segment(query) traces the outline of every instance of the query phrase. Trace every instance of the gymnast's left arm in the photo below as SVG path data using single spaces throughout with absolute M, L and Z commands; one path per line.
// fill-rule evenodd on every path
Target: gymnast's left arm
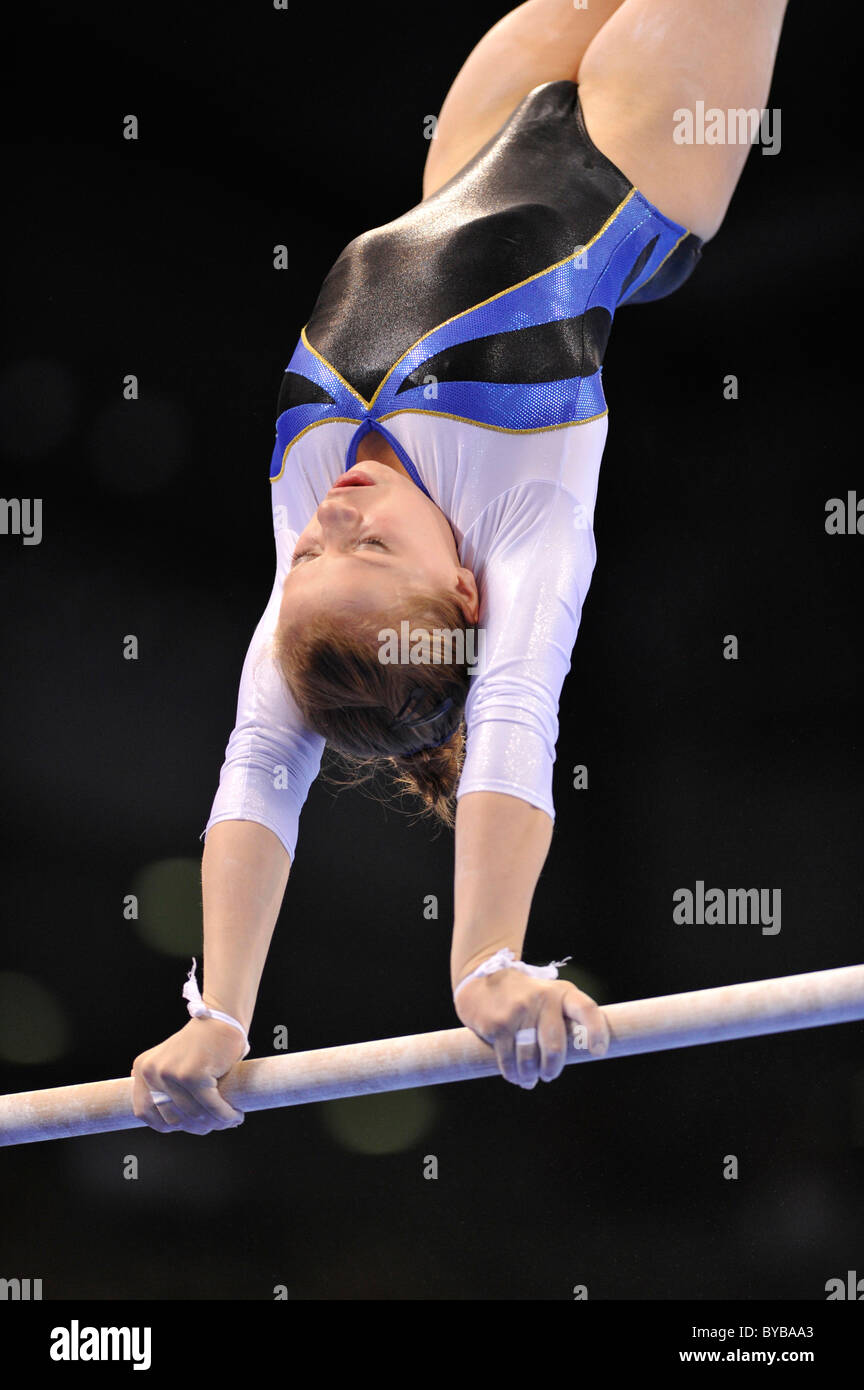
M 578 499 L 555 485 L 535 482 L 509 490 L 489 505 L 465 539 L 462 559 L 477 572 L 482 596 L 480 623 L 485 649 L 466 704 L 467 753 L 459 788 L 455 830 L 454 922 L 450 978 L 454 991 L 484 961 L 506 947 L 521 959 L 533 895 L 551 844 L 553 826 L 552 773 L 558 729 L 558 701 L 569 664 L 596 555 L 592 531 Z M 461 1021 L 494 1047 L 503 1076 L 526 1089 L 558 1077 L 566 1061 L 568 1027 L 581 1024 L 589 1051 L 600 1056 L 608 1045 L 608 1026 L 597 1004 L 568 981 L 537 978 L 509 968 L 466 981 L 454 1002 Z M 537 1042 L 517 1040 L 517 1034 L 536 1028 Z

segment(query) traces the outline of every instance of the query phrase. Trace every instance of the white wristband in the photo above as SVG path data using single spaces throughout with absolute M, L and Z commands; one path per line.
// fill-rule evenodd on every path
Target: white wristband
M 194 1018 L 209 1018 L 219 1020 L 232 1026 L 242 1034 L 245 1045 L 243 1057 L 251 1050 L 246 1031 L 241 1023 L 231 1016 L 218 1010 L 210 1009 L 204 1002 L 199 990 L 196 978 L 197 960 L 193 957 L 193 963 L 182 992 L 184 997 L 188 1002 L 187 1006 L 189 1015 Z
M 217 1010 L 211 1010 L 205 1005 L 197 984 L 196 976 L 197 960 L 193 957 L 193 963 L 182 992 L 184 997 L 188 1002 L 187 1007 L 189 1015 L 194 1018 L 211 1018 L 227 1023 L 241 1032 L 245 1043 L 243 1058 L 249 1053 L 250 1046 L 246 1032 L 241 1023 L 230 1015 Z M 172 1104 L 172 1097 L 160 1090 L 151 1090 L 150 1094 L 154 1104 Z
M 568 957 L 561 961 L 553 962 L 546 966 L 531 966 L 517 959 L 511 948 L 503 948 L 485 961 L 461 981 L 457 986 L 453 994 L 454 1002 L 459 992 L 471 979 L 491 974 L 506 968 L 515 969 L 524 974 L 537 978 L 557 979 L 558 969 L 568 963 L 572 958 Z

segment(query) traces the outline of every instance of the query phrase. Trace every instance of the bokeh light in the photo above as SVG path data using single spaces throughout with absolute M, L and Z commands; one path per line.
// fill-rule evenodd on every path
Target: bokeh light
M 0 375 L 0 452 L 9 459 L 25 460 L 38 458 L 50 452 L 67 438 L 73 429 L 78 415 L 78 388 L 73 374 L 62 364 L 48 359 L 30 358 L 9 366 Z
M 855 1148 L 864 1148 L 864 1070 L 856 1070 L 851 1079 L 851 1102 L 852 1140 Z
M 607 1001 L 606 988 L 602 980 L 590 972 L 571 962 L 558 970 L 558 978 L 572 983 L 581 991 L 596 1001 L 601 1003 Z
M 325 1127 L 336 1142 L 350 1152 L 371 1155 L 382 1155 L 403 1152 L 413 1147 L 428 1133 L 437 1117 L 438 1103 L 428 1087 L 397 1092 L 377 1094 L 328 1102 L 319 1107 L 319 1114 Z
M 19 972 L 0 972 L 0 1059 L 15 1064 L 40 1064 L 53 1061 L 65 1054 L 69 1046 L 69 1031 L 62 1008 L 50 988 L 34 977 Z
M 185 459 L 188 428 L 182 407 L 160 394 L 149 392 L 137 400 L 126 400 L 121 397 L 102 408 L 92 429 L 89 441 L 89 451 L 96 472 L 102 482 L 113 491 L 129 495 L 142 495 L 156 491 L 167 484 L 179 470 Z
M 202 938 L 202 918 L 200 861 L 192 858 L 170 858 L 154 862 L 140 870 L 133 881 L 132 890 L 138 900 L 138 918 L 133 924 L 141 940 L 153 949 L 165 955 L 183 957 L 200 953 Z

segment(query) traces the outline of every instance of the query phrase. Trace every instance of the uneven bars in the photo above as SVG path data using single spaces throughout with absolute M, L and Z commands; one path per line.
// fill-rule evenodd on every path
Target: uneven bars
M 609 1059 L 864 1019 L 864 964 L 841 968 L 603 1006 L 610 1031 Z M 451 1030 L 241 1061 L 219 1087 L 225 1097 L 245 1112 L 486 1077 L 499 1073 L 493 1049 L 465 1027 Z M 131 1078 L 0 1096 L 0 1146 L 144 1127 L 131 1110 Z M 567 1064 L 597 1059 L 570 1043 Z

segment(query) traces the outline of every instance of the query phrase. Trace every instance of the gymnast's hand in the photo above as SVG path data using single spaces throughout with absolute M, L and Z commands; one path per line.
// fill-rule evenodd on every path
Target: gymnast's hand
M 551 1082 L 559 1076 L 566 1062 L 568 1030 L 580 1046 L 596 1057 L 604 1055 L 609 1045 L 609 1030 L 604 1014 L 595 1002 L 569 982 L 533 978 L 511 969 L 503 969 L 492 974 L 471 979 L 459 992 L 456 1007 L 460 1020 L 494 1048 L 501 1072 L 505 1079 L 525 1089 L 534 1089 L 538 1079 Z M 534 1030 L 534 1039 L 522 1039 L 523 1030 Z
M 132 1066 L 134 1114 L 159 1133 L 185 1132 L 200 1135 L 240 1125 L 244 1114 L 229 1104 L 219 1091 L 217 1083 L 242 1057 L 244 1042 L 236 1028 L 214 1019 L 190 1019 L 189 1023 L 162 1043 L 137 1057 Z M 171 1103 L 155 1103 L 150 1091 L 163 1092 L 171 1097 Z

